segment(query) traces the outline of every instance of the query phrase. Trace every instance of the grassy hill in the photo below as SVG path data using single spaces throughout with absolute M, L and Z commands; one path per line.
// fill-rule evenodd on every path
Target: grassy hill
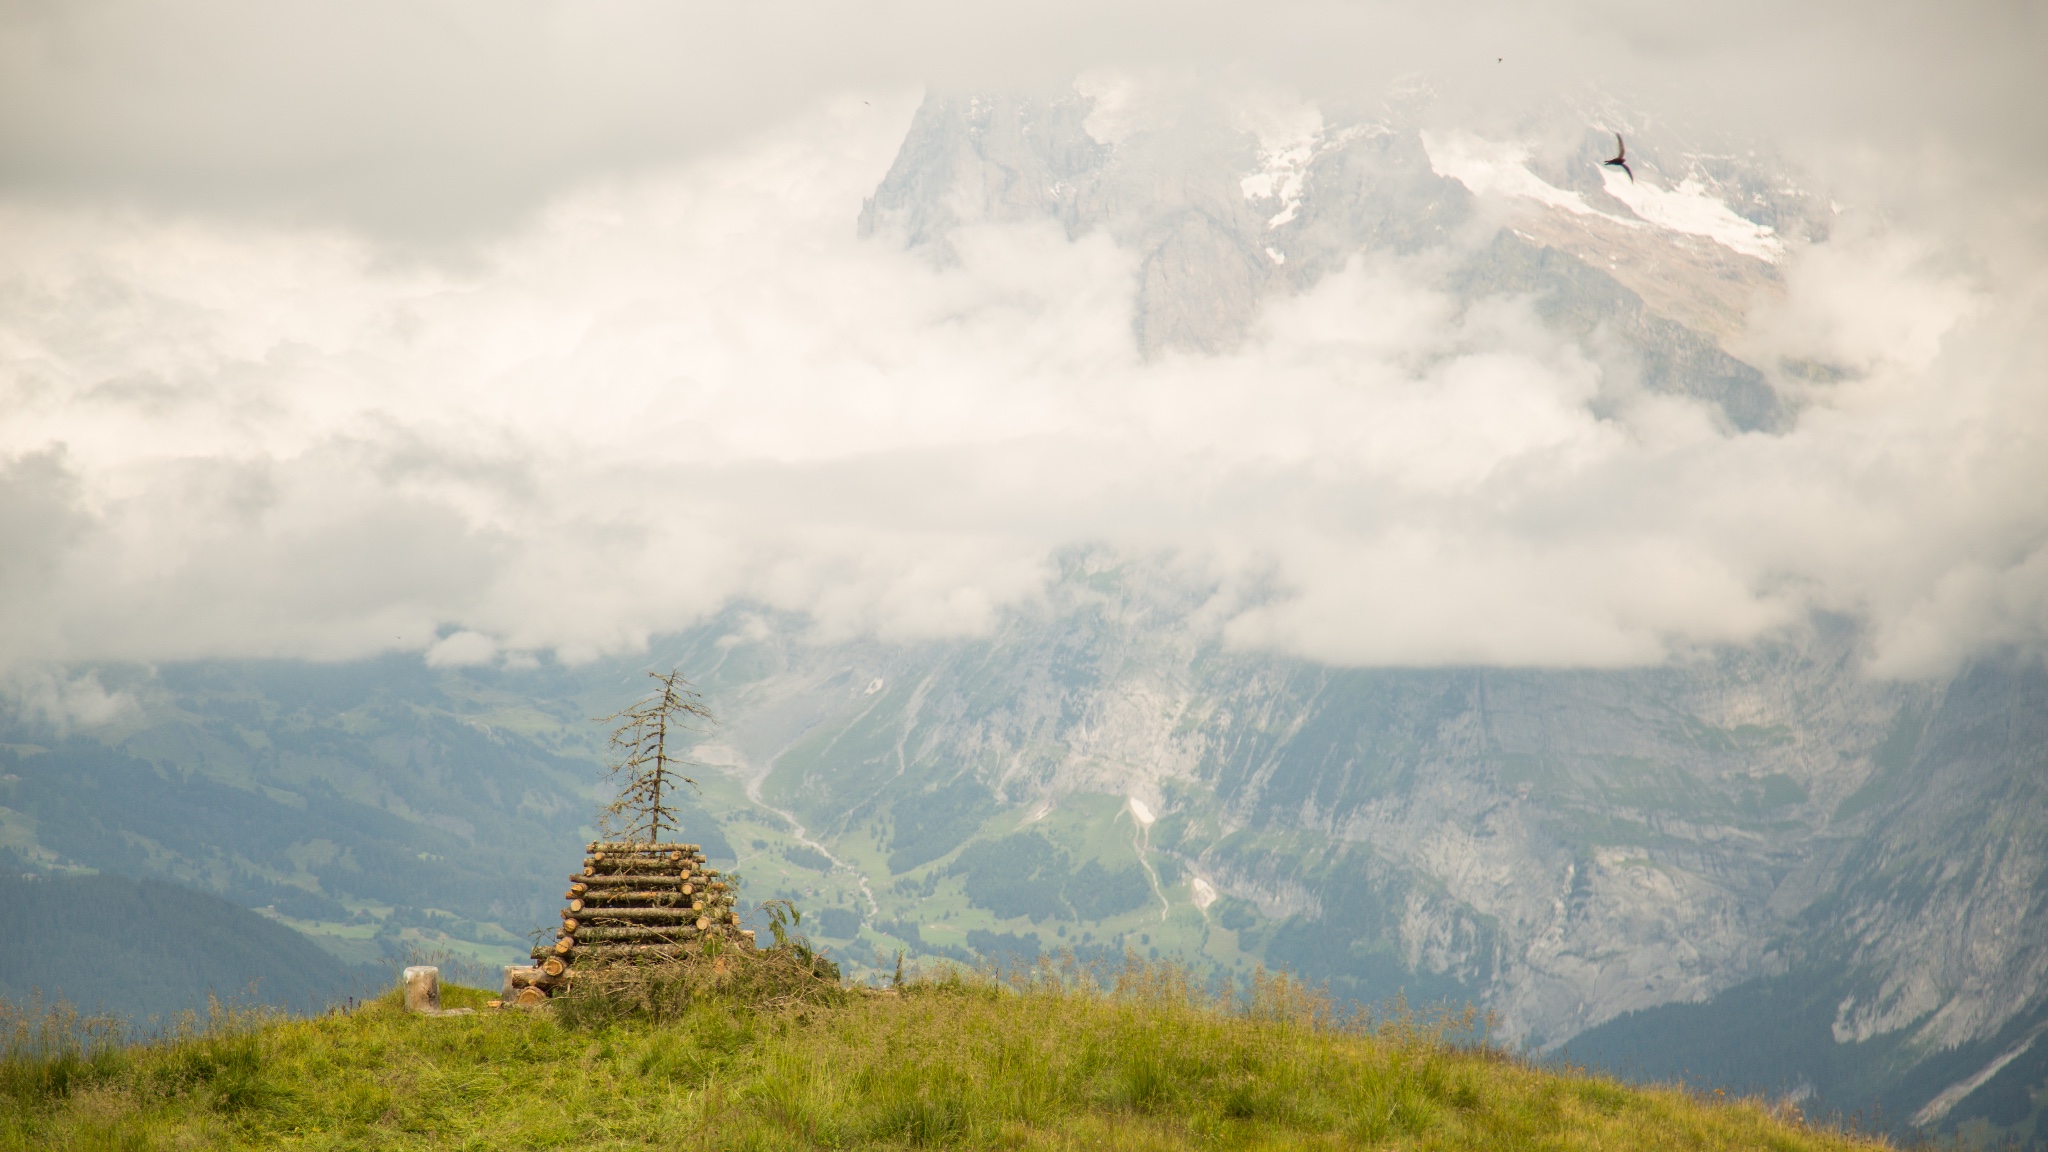
M 1265 980 L 1224 998 L 1201 993 L 1175 969 L 1135 964 L 1104 984 L 1048 970 L 1014 982 L 948 976 L 889 991 L 832 989 L 773 1008 L 702 994 L 653 1017 L 622 1018 L 572 1002 L 558 1010 L 433 1018 L 404 1015 L 394 997 L 308 1019 L 218 1019 L 211 1030 L 152 1045 L 83 1053 L 18 1027 L 15 1055 L 0 1067 L 1 1148 L 576 1148 L 1036 1148 L 1841 1149 L 1875 1147 L 1747 1101 L 1727 1102 L 1536 1067 L 1409 1020 L 1338 1019 L 1324 1001 L 1283 980 Z M 447 1004 L 481 1004 L 484 992 L 451 989 Z
M 168 1016 L 187 1009 L 205 1010 L 209 996 L 307 1011 L 384 981 L 384 970 L 345 965 L 294 930 L 216 896 L 157 881 L 109 875 L 29 878 L 0 874 L 0 939 L 8 943 L 0 970 L 0 995 L 22 1002 L 39 993 L 50 1001 L 62 998 L 98 1011 L 131 1017 Z

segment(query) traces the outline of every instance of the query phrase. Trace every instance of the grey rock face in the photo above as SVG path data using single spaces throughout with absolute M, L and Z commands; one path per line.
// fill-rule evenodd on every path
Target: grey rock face
M 1845 1044 L 1909 1028 L 1914 1042 L 1937 1051 L 1990 1036 L 2048 995 L 2048 674 L 2037 666 L 2018 669 L 1976 668 L 1947 684 L 1936 707 L 1900 716 L 1893 756 L 1844 807 L 1861 809 L 1841 829 L 1850 840 L 1838 866 L 1839 884 L 1811 919 L 1835 935 L 1867 986 L 1840 1003 L 1833 1032 Z

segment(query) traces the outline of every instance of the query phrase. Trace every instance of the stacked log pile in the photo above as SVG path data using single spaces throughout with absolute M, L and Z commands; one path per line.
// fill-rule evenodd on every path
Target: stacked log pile
M 571 876 L 557 941 L 533 950 L 535 967 L 508 971 L 506 998 L 534 1002 L 522 989 L 535 988 L 548 995 L 568 979 L 572 967 L 678 958 L 712 937 L 751 947 L 753 934 L 740 928 L 733 886 L 707 866 L 700 847 L 693 844 L 597 841 L 589 844 L 583 871 Z

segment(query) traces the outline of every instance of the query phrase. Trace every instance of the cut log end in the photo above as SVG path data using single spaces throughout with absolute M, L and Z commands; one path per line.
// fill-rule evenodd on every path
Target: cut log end
M 422 1013 L 434 1013 L 440 1011 L 439 969 L 433 966 L 412 966 L 404 969 L 401 982 L 405 1009 L 409 1012 Z

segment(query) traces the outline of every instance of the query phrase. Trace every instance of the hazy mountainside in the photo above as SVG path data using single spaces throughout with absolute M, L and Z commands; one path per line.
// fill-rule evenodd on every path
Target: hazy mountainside
M 1261 958 L 1359 995 L 1468 996 L 1500 1013 L 1506 1037 L 1549 1046 L 1631 1010 L 1756 993 L 1755 980 L 1800 987 L 1816 1007 L 1827 1063 L 1693 1062 L 1691 1071 L 1783 1091 L 1818 1088 L 1827 1103 L 1905 1116 L 2016 1044 L 2048 1006 L 2038 985 L 2044 914 L 2048 679 L 2038 668 L 1981 666 L 1944 685 L 1900 685 L 1861 678 L 1846 629 L 1690 666 L 1640 672 L 1348 671 L 1228 652 L 1109 572 L 1077 568 L 1059 588 L 1059 610 L 981 643 L 930 650 L 814 648 L 740 630 L 674 651 L 714 683 L 729 723 L 707 755 L 742 773 L 876 890 L 872 929 L 934 948 L 1031 950 L 1069 940 L 1161 947 L 1227 966 Z M 1764 1015 L 1737 1049 L 1792 1045 L 1811 1013 Z M 1073 893 L 1112 893 L 1133 868 L 1143 883 L 1107 907 L 1083 908 Z M 1657 1029 L 1663 1051 L 1679 1053 L 1678 1033 Z
M 321 668 L 277 661 L 94 671 L 132 705 L 110 724 L 71 732 L 18 719 L 0 752 L 0 841 L 34 869 L 88 868 L 174 877 L 281 915 L 339 956 L 368 959 L 415 945 L 508 960 L 551 914 L 593 809 L 604 716 L 642 690 L 641 669 L 679 666 L 703 686 L 722 723 L 705 741 L 686 834 L 744 877 L 748 899 L 797 897 L 808 930 L 857 967 L 910 952 L 970 959 L 1071 947 L 1087 958 L 1133 949 L 1230 971 L 1280 964 L 1349 996 L 1469 999 L 1499 1014 L 1501 1039 L 1635 1068 L 1818 1097 L 1821 1104 L 2042 1141 L 2034 1100 L 2048 1088 L 2048 907 L 2048 671 L 1989 659 L 1941 683 L 1866 677 L 1855 624 L 1826 618 L 1779 642 L 1630 671 L 1340 669 L 1225 646 L 1203 585 L 1159 565 L 1079 549 L 1064 555 L 1042 602 L 1008 612 L 989 636 L 940 643 L 817 642 L 805 621 L 740 606 L 631 660 L 431 670 L 410 656 Z M 1829 366 L 1742 363 L 1722 346 L 1746 299 L 1777 284 L 1775 237 L 1825 226 L 1786 182 L 1728 161 L 1671 152 L 1707 230 L 1651 227 L 1597 170 L 1611 137 L 1588 126 L 1576 161 L 1522 172 L 1551 191 L 1492 221 L 1471 191 L 1501 170 L 1474 142 L 1424 135 L 1397 107 L 1259 126 L 1196 110 L 1160 117 L 1104 91 L 1054 100 L 933 96 L 859 222 L 877 242 L 906 242 L 942 260 L 962 224 L 1039 219 L 1110 234 L 1139 261 L 1133 337 L 1149 356 L 1213 353 L 1255 336 L 1261 304 L 1311 286 L 1359 254 L 1415 257 L 1458 302 L 1513 296 L 1641 387 L 1709 400 L 1733 428 L 1771 436 L 1796 416 L 1773 383 Z M 1630 141 L 1640 176 L 1661 172 L 1657 140 Z
M 557 678 L 535 673 L 513 693 L 494 690 L 495 674 L 479 670 L 449 675 L 423 668 L 415 657 L 328 666 L 267 662 L 102 670 L 100 677 L 132 703 L 119 717 L 87 738 L 20 723 L 0 750 L 0 841 L 32 867 L 92 869 L 164 877 L 284 916 L 351 964 L 401 956 L 409 949 L 447 948 L 488 964 L 524 956 L 524 933 L 550 916 L 592 810 L 597 714 L 562 692 Z M 714 827 L 702 821 L 701 840 L 729 856 Z
M 344 996 L 381 992 L 388 970 L 344 965 L 298 933 L 217 897 L 157 881 L 101 876 L 25 879 L 18 874 L 0 875 L 0 938 L 9 941 L 7 964 L 0 966 L 0 995 L 25 1005 L 39 992 L 48 1003 L 63 997 L 87 1010 L 130 1016 L 140 1028 L 152 1015 L 167 1023 L 182 1010 L 206 1013 L 209 993 L 226 1002 L 271 1004 L 302 1012 L 316 1010 Z
M 1894 684 L 1859 677 L 1847 629 L 1677 668 L 1626 672 L 1342 670 L 1224 649 L 1170 581 L 1074 556 L 1043 611 L 1016 614 L 991 638 L 915 645 L 809 643 L 801 622 L 743 610 L 657 646 L 649 662 L 695 670 L 721 716 L 688 834 L 737 862 L 750 898 L 797 896 L 813 934 L 855 964 L 894 953 L 1027 956 L 1064 945 L 1094 956 L 1132 948 L 1231 970 L 1280 964 L 1355 996 L 1471 999 L 1500 1013 L 1505 1036 L 1648 1072 L 1703 1076 L 1906 1117 L 2030 1039 L 2048 1004 L 2040 993 L 2047 676 L 2039 668 L 1980 666 L 1945 684 Z M 366 959 L 415 945 L 501 960 L 550 915 L 588 817 L 600 716 L 636 691 L 634 666 L 433 671 L 395 660 L 326 667 L 227 665 L 102 675 L 138 702 L 127 720 L 87 737 L 11 746 L 5 827 L 22 862 L 174 874 L 281 913 L 338 954 Z M 2043 1082 L 2027 1049 L 1953 1109 L 1964 1120 Z M 318 751 L 245 757 L 199 739 L 210 730 L 248 746 L 327 732 Z M 154 929 L 136 929 L 135 950 L 155 948 Z M 208 709 L 240 709 L 240 727 Z

